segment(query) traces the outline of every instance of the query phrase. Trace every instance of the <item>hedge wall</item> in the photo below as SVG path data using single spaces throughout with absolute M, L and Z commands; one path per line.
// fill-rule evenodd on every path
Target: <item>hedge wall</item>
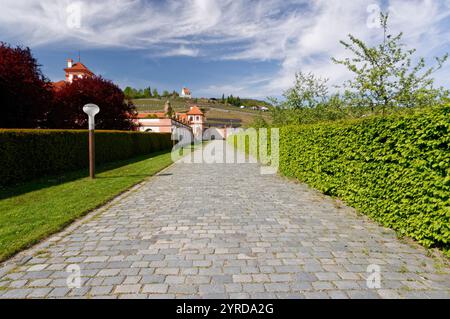
M 407 116 L 399 116 L 388 118 L 374 118 L 356 122 L 283 127 L 280 132 L 280 170 L 282 174 L 296 178 L 329 195 L 337 196 L 363 213 L 403 234 L 414 238 L 427 247 L 440 247 L 449 254 L 450 250 L 450 106 Z
M 57 174 L 88 167 L 88 132 L 79 130 L 0 130 L 0 185 L 4 186 L 49 175 Z M 137 156 L 172 148 L 171 134 L 148 133 L 115 131 L 96 131 L 95 135 L 96 143 L 96 163 L 98 164 L 131 158 Z

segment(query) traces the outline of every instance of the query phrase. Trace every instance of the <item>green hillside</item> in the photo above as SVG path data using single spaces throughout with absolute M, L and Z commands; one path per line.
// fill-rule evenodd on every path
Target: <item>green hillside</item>
M 173 109 L 178 112 L 186 111 L 190 105 L 198 105 L 205 113 L 207 119 L 207 123 L 213 126 L 233 125 L 238 127 L 242 126 L 245 127 L 252 123 L 255 117 L 262 116 L 266 121 L 270 121 L 270 115 L 266 112 L 255 110 L 248 108 L 242 109 L 236 106 L 223 104 L 219 101 L 210 99 L 202 99 L 166 98 L 157 99 L 155 98 L 150 98 L 146 99 L 136 99 L 132 100 L 138 111 L 143 112 L 148 112 L 163 111 L 165 102 L 169 100 Z M 268 106 L 267 102 L 250 99 L 242 99 L 244 105 Z

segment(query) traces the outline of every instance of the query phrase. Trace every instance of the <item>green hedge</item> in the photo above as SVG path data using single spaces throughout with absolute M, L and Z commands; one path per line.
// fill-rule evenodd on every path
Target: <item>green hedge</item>
M 280 172 L 284 175 L 296 178 L 329 195 L 338 197 L 385 226 L 395 229 L 401 234 L 412 237 L 427 247 L 441 247 L 450 257 L 450 106 L 441 108 L 431 109 L 412 115 L 394 116 L 387 118 L 372 118 L 364 120 L 297 126 L 288 126 L 280 128 Z M 230 137 L 229 142 L 237 147 L 237 134 Z M 250 152 L 247 139 L 246 145 L 240 145 L 246 152 Z
M 282 174 L 296 178 L 322 191 L 326 194 L 338 197 L 379 222 L 417 240 L 427 247 L 440 247 L 449 254 L 450 247 L 450 106 L 418 113 L 414 115 L 385 118 L 375 118 L 346 123 L 283 127 L 280 132 L 280 170 Z
M 26 181 L 49 175 L 58 174 L 88 167 L 88 132 L 77 130 L 0 130 L 0 185 L 4 186 Z M 137 156 L 170 149 L 172 145 L 170 134 L 115 131 L 96 131 L 95 135 L 96 141 L 96 163 L 98 164 L 131 158 Z

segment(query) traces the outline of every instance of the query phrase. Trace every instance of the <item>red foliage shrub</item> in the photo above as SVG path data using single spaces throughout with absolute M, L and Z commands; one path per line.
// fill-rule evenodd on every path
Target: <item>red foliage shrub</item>
M 54 102 L 51 110 L 48 115 L 46 124 L 48 128 L 69 129 L 83 129 L 87 128 L 87 117 L 82 108 L 85 104 L 92 103 L 97 104 L 100 108 L 100 112 L 96 117 L 96 129 L 121 130 L 130 130 L 134 125 L 129 116 L 136 112 L 133 103 L 125 101 L 125 97 L 121 89 L 113 83 L 100 77 L 95 76 L 91 78 L 75 79 L 72 84 L 67 84 L 54 93 Z
M 0 127 L 5 128 L 33 128 L 40 127 L 50 104 L 52 100 L 52 95 L 51 86 L 49 82 L 42 73 L 36 60 L 33 56 L 29 48 L 24 48 L 18 47 L 14 48 L 0 41 Z

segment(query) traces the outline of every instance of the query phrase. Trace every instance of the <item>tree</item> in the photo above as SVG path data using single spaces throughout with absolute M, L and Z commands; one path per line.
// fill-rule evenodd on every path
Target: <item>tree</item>
M 131 99 L 135 97 L 133 90 L 131 87 L 127 86 L 124 90 L 124 94 L 127 99 Z
M 119 87 L 110 81 L 106 80 L 101 77 L 93 77 L 73 80 L 73 83 L 67 85 L 55 93 L 54 102 L 48 115 L 47 124 L 47 128 L 72 129 L 83 129 L 87 128 L 87 118 L 82 108 L 85 104 L 92 103 L 97 104 L 100 108 L 100 112 L 96 117 L 96 128 L 101 129 L 107 129 L 128 130 L 132 129 L 134 125 L 131 118 L 136 112 L 134 105 L 130 102 L 126 102 L 124 94 Z
M 254 118 L 250 126 L 256 129 L 264 128 L 268 128 L 270 126 L 264 118 L 260 115 L 255 117 Z
M 145 98 L 149 98 L 151 97 L 151 93 L 150 88 L 145 88 L 147 89 L 144 89 L 143 93 L 143 97 Z
M 31 52 L 29 48 L 18 47 L 14 48 L 2 42 L 0 44 L 0 106 L 1 110 L 0 123 L 0 127 L 5 128 L 33 128 L 40 127 L 43 120 L 52 100 L 52 90 L 51 85 L 47 78 L 42 74 L 40 67 Z
M 164 113 L 166 117 L 171 118 L 173 117 L 174 113 L 173 108 L 172 108 L 169 100 L 167 100 L 164 107 Z
M 153 90 L 152 96 L 155 98 L 159 98 L 159 94 L 157 89 L 155 87 Z
M 162 96 L 164 97 L 168 97 L 170 94 L 168 90 L 164 90 Z
M 325 103 L 327 99 L 328 95 L 328 90 L 327 85 L 328 79 L 324 79 L 317 77 L 311 73 L 306 74 L 300 71 L 295 74 L 295 82 L 294 87 L 285 91 L 283 95 L 286 99 L 286 107 L 291 109 L 308 108 L 314 108 L 321 104 Z
M 356 76 L 344 84 L 348 95 L 353 95 L 353 104 L 360 106 L 370 106 L 374 111 L 381 108 L 383 115 L 389 108 L 398 107 L 411 107 L 423 105 L 440 103 L 449 93 L 443 89 L 434 89 L 434 81 L 430 76 L 436 71 L 441 68 L 449 56 L 436 57 L 437 66 L 425 69 L 425 60 L 421 57 L 414 67 L 412 59 L 416 49 L 405 50 L 401 41 L 403 34 L 393 35 L 389 34 L 388 23 L 388 14 L 381 13 L 380 18 L 384 40 L 378 45 L 372 47 L 360 40 L 349 34 L 350 43 L 340 41 L 345 48 L 353 53 L 353 57 L 340 60 L 332 58 L 335 63 L 344 65 Z
M 225 104 L 225 97 L 223 93 L 222 96 L 221 100 L 222 104 Z
M 172 94 L 172 98 L 176 98 L 179 97 L 179 93 L 175 90 L 173 90 Z

